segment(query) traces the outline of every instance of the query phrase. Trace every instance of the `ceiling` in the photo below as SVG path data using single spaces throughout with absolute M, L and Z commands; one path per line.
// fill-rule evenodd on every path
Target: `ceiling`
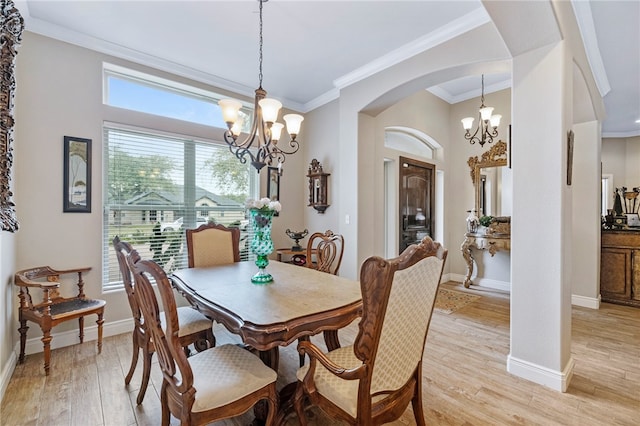
M 490 21 L 480 0 L 460 1 L 352 1 L 272 0 L 264 3 L 263 88 L 291 109 L 307 112 L 335 98 L 341 88 Z M 252 97 L 258 82 L 258 2 L 254 0 L 217 1 L 121 0 L 100 1 L 14 0 L 24 17 L 27 30 L 154 67 Z M 603 136 L 626 137 L 640 134 L 640 84 L 640 1 L 588 1 L 576 0 L 573 4 L 599 90 L 603 96 L 607 116 L 603 123 Z M 453 104 L 480 95 L 479 75 L 448 82 L 426 89 Z M 510 87 L 510 73 L 485 75 L 486 93 Z

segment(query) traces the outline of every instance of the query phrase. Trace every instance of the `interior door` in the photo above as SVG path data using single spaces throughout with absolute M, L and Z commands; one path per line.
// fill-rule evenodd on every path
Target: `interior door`
M 418 242 L 425 236 L 433 237 L 434 226 L 435 180 L 436 165 L 404 157 L 400 157 L 399 184 L 399 254 L 408 246 Z

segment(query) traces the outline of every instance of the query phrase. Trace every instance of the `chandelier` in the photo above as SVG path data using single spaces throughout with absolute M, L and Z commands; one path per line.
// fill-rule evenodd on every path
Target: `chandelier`
M 274 99 L 266 98 L 267 93 L 262 87 L 263 74 L 262 70 L 263 54 L 263 17 L 262 13 L 263 5 L 267 0 L 259 0 L 259 86 L 255 92 L 255 97 L 252 127 L 248 135 L 242 142 L 238 141 L 242 126 L 242 118 L 238 116 L 242 105 L 239 101 L 232 99 L 223 99 L 218 102 L 228 129 L 224 134 L 224 139 L 232 153 L 244 164 L 249 159 L 258 172 L 266 165 L 270 165 L 277 161 L 279 170 L 285 161 L 285 155 L 295 154 L 300 147 L 296 138 L 304 118 L 297 114 L 288 114 L 283 116 L 290 138 L 288 146 L 292 150 L 286 151 L 277 146 L 284 125 L 276 122 L 282 103 Z
M 479 143 L 481 147 L 486 143 L 493 143 L 493 138 L 498 136 L 497 126 L 499 126 L 501 115 L 492 115 L 494 108 L 485 106 L 484 103 L 484 75 L 482 75 L 481 105 L 479 109 L 479 119 L 478 126 L 472 135 L 470 131 L 473 125 L 474 117 L 467 117 L 461 120 L 465 132 L 464 137 L 472 144 Z

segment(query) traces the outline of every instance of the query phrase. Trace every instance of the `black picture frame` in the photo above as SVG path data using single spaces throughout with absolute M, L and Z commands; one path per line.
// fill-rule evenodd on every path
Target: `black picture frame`
M 63 212 L 76 213 L 91 213 L 91 139 L 81 138 L 69 136 L 64 136 L 63 173 Z
M 511 123 L 508 127 L 508 168 L 511 169 L 512 167 L 512 156 L 511 152 L 512 148 L 512 128 Z
M 272 201 L 280 201 L 280 184 L 281 170 L 277 167 L 267 167 L 267 197 Z M 279 215 L 276 211 L 275 216 Z
M 572 182 L 573 154 L 574 148 L 574 132 L 571 130 L 567 132 L 567 178 L 566 178 L 568 186 L 571 186 Z

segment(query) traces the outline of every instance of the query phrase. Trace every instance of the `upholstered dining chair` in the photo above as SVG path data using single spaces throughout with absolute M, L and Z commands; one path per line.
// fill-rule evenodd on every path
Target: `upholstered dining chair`
M 411 401 L 417 426 L 425 424 L 422 402 L 422 359 L 431 317 L 447 253 L 441 245 L 426 237 L 420 243 L 409 246 L 399 257 L 389 260 L 374 256 L 367 259 L 361 267 L 360 280 L 363 299 L 363 315 L 359 325 L 359 332 L 353 344 L 325 353 L 309 341 L 299 342 L 298 351 L 310 357 L 310 362 L 297 371 L 298 382 L 294 397 L 294 405 L 301 425 L 307 425 L 302 405 L 306 395 L 312 404 L 320 406 L 327 414 L 353 425 L 377 425 L 393 421 L 399 418 Z
M 84 316 L 97 314 L 97 343 L 98 353 L 101 353 L 103 329 L 105 300 L 87 298 L 84 292 L 83 273 L 90 271 L 91 267 L 62 270 L 56 270 L 48 266 L 42 266 L 18 271 L 14 276 L 14 284 L 19 287 L 19 296 L 20 304 L 18 313 L 20 326 L 20 348 L 19 363 L 23 363 L 25 358 L 25 350 L 28 327 L 27 320 L 39 325 L 43 335 L 44 367 L 45 375 L 49 375 L 50 369 L 51 347 L 51 329 L 61 323 L 69 320 L 78 319 L 79 325 L 79 341 L 83 344 L 84 336 Z M 64 275 L 77 275 L 76 285 L 78 289 L 77 296 L 65 297 L 59 292 L 61 285 L 66 284 L 59 279 Z M 34 302 L 30 290 L 41 289 L 43 298 L 41 302 Z
M 276 386 L 277 374 L 249 351 L 232 344 L 216 346 L 187 358 L 178 337 L 180 330 L 174 294 L 166 273 L 153 260 L 142 260 L 134 249 L 126 258 L 135 280 L 135 296 L 141 309 L 154 343 L 163 376 L 163 382 L 161 387 L 162 425 L 169 425 L 171 414 L 179 419 L 181 425 L 200 425 L 240 415 L 262 400 L 266 400 L 268 407 L 266 425 L 272 425 L 279 404 Z M 165 321 L 161 321 L 160 310 L 151 282 L 157 283 L 165 315 Z
M 334 234 L 332 230 L 328 230 L 323 233 L 316 232 L 311 235 L 308 241 L 306 251 L 306 266 L 319 271 L 337 275 L 341 264 L 344 250 L 344 237 L 338 234 Z M 324 331 L 325 340 L 330 339 L 339 345 L 337 330 Z M 301 368 L 304 364 L 305 356 L 300 353 L 299 358 Z M 309 341 L 309 336 L 303 336 L 298 341 Z
M 126 261 L 126 256 L 130 254 L 133 250 L 132 246 L 127 242 L 120 240 L 119 236 L 115 236 L 113 242 L 123 282 L 134 321 L 134 327 L 132 335 L 133 348 L 130 368 L 125 378 L 126 386 L 130 383 L 136 368 L 140 351 L 142 352 L 143 364 L 142 380 L 136 402 L 142 404 L 149 381 L 152 357 L 155 351 L 153 342 L 140 308 L 135 297 L 135 287 L 129 267 Z M 196 349 L 200 351 L 207 348 L 207 341 L 209 346 L 215 346 L 215 340 L 212 330 L 213 322 L 190 306 L 182 306 L 177 308 L 178 321 L 180 325 L 179 339 L 184 350 L 188 352 L 188 346 L 193 344 Z M 164 313 L 160 312 L 160 319 L 164 322 Z
M 332 274 L 337 276 L 341 263 L 344 250 L 344 237 L 338 234 L 334 234 L 332 230 L 328 230 L 323 233 L 317 232 L 312 234 L 308 241 L 306 251 L 307 267 Z
M 210 223 L 204 224 L 195 229 L 186 229 L 186 237 L 188 256 L 188 265 L 190 268 L 195 267 L 205 267 L 231 263 L 240 261 L 240 254 L 239 250 L 240 238 L 240 232 L 239 228 L 227 227 L 223 225 Z

